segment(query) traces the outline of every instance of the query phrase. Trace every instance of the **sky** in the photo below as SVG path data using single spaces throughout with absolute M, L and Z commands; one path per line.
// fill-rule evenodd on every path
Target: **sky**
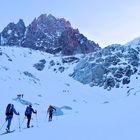
M 73 28 L 79 28 L 80 33 L 84 34 L 87 38 L 96 42 L 102 47 L 112 44 L 118 43 L 119 44 L 124 44 L 140 36 L 140 27 L 139 29 L 140 21 L 140 7 L 139 9 L 140 1 L 138 0 L 0 0 L 0 6 L 1 4 L 0 13 L 0 31 L 2 31 L 5 26 L 10 22 L 14 22 L 16 23 L 19 19 L 23 19 L 27 27 L 31 23 L 34 18 L 39 16 L 42 14 L 51 14 L 59 18 L 64 18 L 70 21 Z

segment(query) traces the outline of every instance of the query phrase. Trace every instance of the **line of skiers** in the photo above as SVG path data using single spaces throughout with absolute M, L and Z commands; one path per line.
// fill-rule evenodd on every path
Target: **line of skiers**
M 10 132 L 10 128 L 12 119 L 13 118 L 13 114 L 20 115 L 19 112 L 17 112 L 13 104 L 8 104 L 6 108 L 6 112 L 5 113 L 6 117 L 6 121 L 4 121 L 8 123 L 7 124 L 6 131 L 9 132 Z M 25 116 L 27 119 L 27 128 L 31 127 L 30 126 L 30 122 L 32 114 L 32 113 L 37 114 L 37 111 L 32 108 L 32 105 L 28 105 L 26 108 L 25 112 Z M 56 111 L 55 107 L 54 107 L 51 105 L 50 104 L 47 110 L 47 114 L 49 114 L 48 121 L 52 121 L 53 111 L 55 110 Z

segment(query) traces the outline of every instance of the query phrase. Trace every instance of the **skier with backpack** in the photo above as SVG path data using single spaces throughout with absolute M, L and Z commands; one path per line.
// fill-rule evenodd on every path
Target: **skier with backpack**
M 27 128 L 30 128 L 30 122 L 32 114 L 33 113 L 37 114 L 37 111 L 34 111 L 33 107 L 32 109 L 32 105 L 31 105 L 27 106 L 27 107 L 25 111 L 25 115 L 27 118 Z
M 8 121 L 6 131 L 9 132 L 10 132 L 10 128 L 12 119 L 13 118 L 13 114 L 20 115 L 19 112 L 16 111 L 13 104 L 9 103 L 6 108 L 5 114 L 6 116 L 6 121 Z
M 52 121 L 53 111 L 55 110 L 56 111 L 55 107 L 54 107 L 51 105 L 49 105 L 47 112 L 48 114 L 49 112 L 49 116 L 48 121 Z

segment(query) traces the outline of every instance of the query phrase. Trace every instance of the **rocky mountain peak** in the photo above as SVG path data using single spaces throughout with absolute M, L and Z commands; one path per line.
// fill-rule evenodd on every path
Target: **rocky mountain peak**
M 56 18 L 52 15 L 51 14 L 47 15 L 48 14 L 44 14 L 40 15 L 37 19 L 36 17 L 29 26 L 31 26 L 31 27 L 35 33 L 38 29 L 39 30 L 45 33 L 52 34 L 56 34 L 58 32 L 62 32 L 64 29 L 69 27 L 72 28 L 70 22 L 65 20 L 64 18 Z
M 19 45 L 22 39 L 22 38 L 24 35 L 26 28 L 24 23 L 22 19 L 21 19 L 16 23 L 18 24 L 16 24 L 12 22 L 7 25 L 3 30 L 1 33 L 1 45 L 8 45 L 12 46 L 15 45 Z
M 9 46 L 15 45 L 34 49 L 43 51 L 54 54 L 57 53 L 61 53 L 64 55 L 71 55 L 79 53 L 87 53 L 95 51 L 96 49 L 100 49 L 99 45 L 87 39 L 84 35 L 80 34 L 79 30 L 77 29 L 73 29 L 69 21 L 68 21 L 63 18 L 57 18 L 50 14 L 49 15 L 45 14 L 41 14 L 38 18 L 34 18 L 34 19 L 29 26 L 25 27 L 25 25 L 22 19 L 19 20 L 17 24 L 13 23 L 9 23 L 0 34 L 1 37 L 0 42 L 1 45 L 11 45 Z

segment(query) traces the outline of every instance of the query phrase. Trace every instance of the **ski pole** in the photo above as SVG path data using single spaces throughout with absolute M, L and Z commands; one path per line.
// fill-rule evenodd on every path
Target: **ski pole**
M 36 125 L 38 128 L 38 123 L 37 112 L 36 115 Z
M 4 126 L 7 120 L 5 120 L 5 121 L 1 127 L 0 129 L 1 131 Z
M 47 121 L 48 115 L 48 110 L 45 117 L 45 120 L 43 121 Z
M 26 117 L 27 116 L 25 116 L 22 121 L 21 124 L 22 127 L 24 121 Z
M 21 131 L 20 119 L 20 115 L 18 115 L 18 119 L 19 127 L 19 131 Z

